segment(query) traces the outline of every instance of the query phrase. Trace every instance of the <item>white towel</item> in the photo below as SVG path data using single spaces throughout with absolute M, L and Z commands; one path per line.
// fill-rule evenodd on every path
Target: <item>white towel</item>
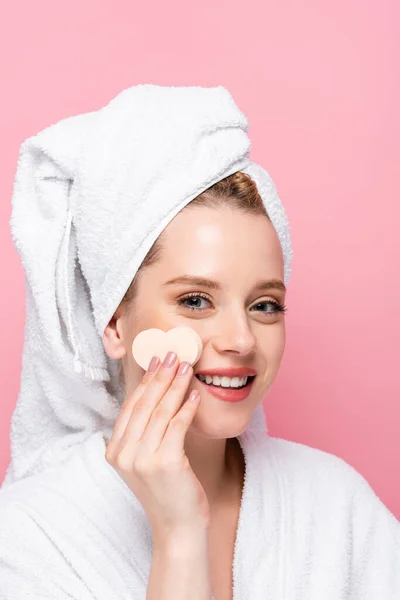
M 288 282 L 292 255 L 289 222 L 272 180 L 265 170 L 249 159 L 251 143 L 247 134 L 248 122 L 224 87 L 172 87 L 147 84 L 131 87 L 121 92 L 106 106 L 96 111 L 67 118 L 45 129 L 21 144 L 14 187 L 11 223 L 12 236 L 26 272 L 26 324 L 20 392 L 11 425 L 11 461 L 2 486 L 57 464 L 94 431 L 103 430 L 110 436 L 122 402 L 122 390 L 116 385 L 118 365 L 106 355 L 102 342 L 103 332 L 148 251 L 162 230 L 185 205 L 214 183 L 239 170 L 246 172 L 255 180 L 281 243 L 284 257 L 284 280 Z
M 143 507 L 105 459 L 105 438 L 110 436 L 123 399 L 121 388 L 116 384 L 118 367 L 104 352 L 100 336 L 156 237 L 183 206 L 209 186 L 239 169 L 253 177 L 281 242 L 287 284 L 292 256 L 289 223 L 270 176 L 263 168 L 250 161 L 246 119 L 225 88 L 138 86 L 123 91 L 103 109 L 61 121 L 22 143 L 13 196 L 12 233 L 27 276 L 27 315 L 20 394 L 12 420 L 10 465 L 0 492 L 0 600 L 145 600 L 152 555 L 151 529 Z M 262 405 L 258 406 L 247 429 L 239 437 L 247 465 L 233 565 L 234 600 L 400 600 L 400 525 L 360 475 L 338 457 L 305 446 L 268 436 Z

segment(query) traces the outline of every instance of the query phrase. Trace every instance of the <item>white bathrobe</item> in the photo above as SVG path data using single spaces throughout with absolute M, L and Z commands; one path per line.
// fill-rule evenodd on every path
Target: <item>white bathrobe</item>
M 124 398 L 118 379 L 118 364 L 106 355 L 101 339 L 104 331 L 152 244 L 176 214 L 201 192 L 236 171 L 243 171 L 253 179 L 279 239 L 283 257 L 284 283 L 289 281 L 292 253 L 289 221 L 270 175 L 251 160 L 247 119 L 224 87 L 144 85 L 124 89 L 105 106 L 89 113 L 68 117 L 32 136 L 21 145 L 12 201 L 11 233 L 26 273 L 26 318 L 20 391 L 11 424 L 11 459 L 0 492 L 0 600 L 145 600 L 152 550 L 152 539 L 147 518 L 139 503 L 105 459 L 104 435 L 109 439 Z M 240 438 L 247 464 L 233 570 L 234 600 L 400 600 L 400 527 L 396 519 L 380 501 L 362 477 L 340 459 L 301 445 L 268 437 L 261 406 Z
M 338 457 L 304 445 L 272 437 L 261 431 L 248 429 L 239 436 L 246 462 L 246 472 L 233 563 L 233 600 L 400 600 L 400 524 L 380 500 L 363 477 L 349 465 Z M 152 558 L 152 533 L 146 514 L 138 500 L 105 459 L 105 442 L 101 432 L 97 432 L 81 445 L 76 447 L 64 464 L 16 483 L 0 491 L 0 600 L 145 600 Z

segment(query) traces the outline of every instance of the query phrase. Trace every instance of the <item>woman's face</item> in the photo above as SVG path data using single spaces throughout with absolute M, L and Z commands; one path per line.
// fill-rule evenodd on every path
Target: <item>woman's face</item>
M 273 225 L 266 217 L 246 214 L 238 210 L 226 208 L 193 207 L 182 211 L 171 221 L 164 231 L 164 246 L 160 262 L 144 269 L 139 276 L 137 297 L 117 318 L 116 328 L 124 349 L 123 364 L 127 395 L 135 389 L 145 372 L 132 358 L 131 347 L 135 336 L 144 329 L 157 328 L 166 331 L 177 326 L 189 326 L 199 334 L 203 343 L 203 353 L 194 367 L 194 374 L 188 391 L 198 389 L 201 395 L 201 402 L 191 426 L 198 432 L 211 437 L 235 437 L 245 430 L 256 407 L 263 399 L 277 375 L 285 345 L 285 314 L 276 310 L 276 304 L 285 304 L 285 289 L 261 288 L 260 284 L 271 280 L 283 282 L 283 258 L 280 243 Z M 253 368 L 257 373 L 247 398 L 235 403 L 223 401 L 210 393 L 209 387 L 194 375 L 199 371 L 224 369 L 233 367 Z M 201 278 L 218 284 L 218 289 L 194 282 L 167 283 L 181 277 Z

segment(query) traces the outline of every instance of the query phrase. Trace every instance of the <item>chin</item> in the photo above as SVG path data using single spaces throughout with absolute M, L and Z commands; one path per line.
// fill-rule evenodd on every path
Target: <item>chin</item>
M 250 422 L 253 410 L 252 408 L 243 406 L 239 408 L 238 403 L 228 403 L 222 402 L 219 407 L 201 405 L 202 399 L 192 422 L 190 429 L 203 436 L 218 439 L 234 438 L 244 432 Z

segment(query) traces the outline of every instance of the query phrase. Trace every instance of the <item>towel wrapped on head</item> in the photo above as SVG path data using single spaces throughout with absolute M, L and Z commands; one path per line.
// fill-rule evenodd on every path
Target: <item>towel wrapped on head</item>
M 203 191 L 234 172 L 243 171 L 254 180 L 282 245 L 285 284 L 289 280 L 292 254 L 289 222 L 272 180 L 263 168 L 251 161 L 247 120 L 225 87 L 179 87 L 144 84 L 126 88 L 101 109 L 64 119 L 23 142 L 20 149 L 12 202 L 11 232 L 26 274 L 26 320 L 20 393 L 11 423 L 11 460 L 3 486 L 60 463 L 76 445 L 98 430 L 111 434 L 122 400 L 118 379 L 119 365 L 106 355 L 102 342 L 103 333 L 147 253 L 159 235 L 178 212 Z M 266 428 L 262 406 L 258 406 L 248 427 Z

